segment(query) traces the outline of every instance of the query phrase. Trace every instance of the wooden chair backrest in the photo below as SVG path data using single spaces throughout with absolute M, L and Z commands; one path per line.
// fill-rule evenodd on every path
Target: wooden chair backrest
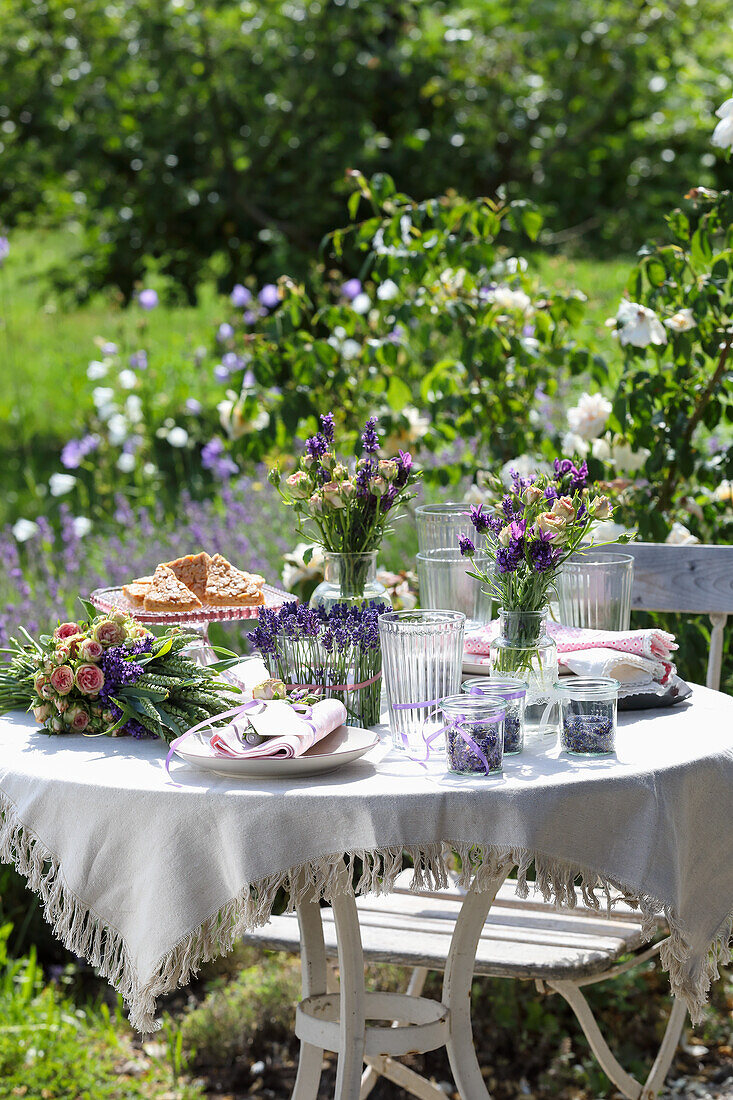
M 724 631 L 728 615 L 733 613 L 733 546 L 698 545 L 680 546 L 661 544 L 632 543 L 618 549 L 634 556 L 634 580 L 632 596 L 632 610 L 709 614 L 712 626 L 707 674 L 707 686 L 717 690 L 720 684 Z

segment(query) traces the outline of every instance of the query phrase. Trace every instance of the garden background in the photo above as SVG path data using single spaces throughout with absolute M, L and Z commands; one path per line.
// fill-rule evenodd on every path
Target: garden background
M 388 450 L 407 449 L 424 469 L 423 499 L 487 499 L 487 475 L 536 466 L 562 452 L 583 458 L 616 495 L 615 523 L 653 541 L 729 542 L 733 533 L 733 398 L 728 367 L 733 269 L 730 133 L 713 112 L 733 94 L 733 29 L 724 0 L 537 0 L 454 2 L 176 0 L 153 6 L 128 0 L 4 0 L 0 25 L 0 460 L 4 490 L 0 503 L 0 646 L 23 624 L 33 632 L 72 611 L 78 594 L 146 572 L 162 557 L 210 547 L 274 580 L 278 575 L 302 594 L 316 582 L 318 565 L 292 553 L 299 539 L 265 472 L 275 462 L 287 474 L 321 413 L 331 410 L 354 446 L 365 418 L 375 412 Z M 287 1025 L 298 979 L 290 961 L 248 952 L 211 970 L 171 1004 L 163 1040 L 139 1048 L 111 994 L 55 944 L 14 872 L 0 871 L 0 967 L 0 1097 L 198 1096 L 211 1087 L 235 1096 L 286 1096 L 293 1072 Z M 608 1088 L 559 1006 L 504 982 L 480 982 L 487 1009 L 479 1043 L 497 1096 L 591 1097 Z M 725 983 L 703 1028 L 681 1053 L 678 1072 L 725 1081 L 733 1055 Z M 643 1022 L 625 1041 L 640 1059 L 662 1013 L 661 988 L 647 972 L 604 1009 L 611 1018 L 633 997 Z M 414 528 L 402 520 L 380 556 L 399 601 L 414 601 Z M 683 646 L 682 674 L 700 680 L 707 640 L 704 622 L 667 617 Z M 733 685 L 733 653 L 726 653 L 723 683 Z

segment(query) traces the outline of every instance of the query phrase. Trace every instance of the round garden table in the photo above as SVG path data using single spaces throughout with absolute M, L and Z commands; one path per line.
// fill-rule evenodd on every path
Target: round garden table
M 698 1018 L 719 960 L 727 956 L 733 903 L 733 698 L 695 686 L 690 701 L 670 709 L 621 714 L 616 756 L 589 760 L 567 757 L 550 741 L 535 742 L 522 755 L 506 758 L 503 776 L 488 778 L 451 777 L 437 759 L 424 766 L 391 749 L 388 734 L 366 758 L 328 775 L 295 780 L 234 781 L 210 775 L 177 761 L 166 776 L 161 742 L 45 735 L 23 714 L 0 719 L 0 860 L 14 863 L 43 901 L 47 918 L 65 945 L 90 961 L 125 996 L 133 1025 L 145 1033 L 155 1029 L 156 998 L 188 980 L 200 964 L 230 949 L 241 935 L 267 923 L 280 888 L 300 914 L 306 987 L 313 995 L 299 1006 L 297 1027 L 305 1049 L 296 1096 L 313 1096 L 317 1051 L 330 1043 L 340 1050 L 337 1089 L 339 1100 L 356 1100 L 364 1052 L 390 1041 L 388 1052 L 426 1051 L 446 1042 L 463 1100 L 486 1096 L 472 1047 L 469 997 L 475 946 L 490 904 L 503 878 L 516 867 L 519 894 L 535 882 L 559 904 L 573 904 L 578 883 L 588 901 L 612 889 L 635 901 L 650 923 L 663 916 L 671 932 L 665 964 L 669 966 L 672 990 Z M 411 859 L 415 888 L 442 889 L 457 853 L 466 895 L 447 962 L 443 1001 L 365 993 L 355 893 L 389 893 L 402 869 L 405 851 Z M 339 938 L 341 1000 L 325 994 L 319 900 L 331 902 Z M 365 1029 L 366 1017 L 405 1020 L 412 1028 L 385 1028 Z

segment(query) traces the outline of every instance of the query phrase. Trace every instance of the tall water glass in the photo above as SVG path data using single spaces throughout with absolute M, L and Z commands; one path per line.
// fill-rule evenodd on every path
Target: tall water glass
M 419 549 L 421 553 L 446 547 L 457 547 L 459 535 L 475 533 L 469 518 L 470 506 L 464 502 L 447 502 L 436 504 L 422 504 L 415 509 Z
M 491 559 L 485 553 L 477 552 L 472 560 L 462 556 L 459 549 L 447 547 L 417 553 L 417 567 L 421 608 L 430 609 L 448 609 L 462 612 L 467 618 L 466 628 L 476 627 L 492 621 L 492 597 L 484 592 L 484 583 L 470 576 L 468 570 L 478 568 L 482 571 L 487 571 Z
M 390 724 L 394 747 L 424 756 L 426 751 L 426 739 L 441 726 L 440 707 L 443 698 L 459 693 L 464 637 L 465 614 L 450 610 L 389 611 L 379 617 L 379 629 Z M 439 740 L 434 740 L 432 748 L 439 748 Z
M 633 579 L 633 556 L 626 554 L 584 550 L 575 554 L 563 565 L 557 584 L 560 620 L 564 625 L 611 631 L 629 630 Z

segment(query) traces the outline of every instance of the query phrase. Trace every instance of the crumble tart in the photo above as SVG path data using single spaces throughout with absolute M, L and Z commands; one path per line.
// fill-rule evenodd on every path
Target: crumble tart
M 218 553 L 210 559 L 205 594 L 205 602 L 215 606 L 256 606 L 264 604 L 264 595 L 259 585 L 253 582 L 253 575 L 238 569 Z
M 181 612 L 197 609 L 202 606 L 201 600 L 184 584 L 178 579 L 172 569 L 161 563 L 156 569 L 149 589 L 144 598 L 143 604 L 145 611 L 162 612 L 168 611 L 175 612 Z
M 164 563 L 175 575 L 179 581 L 183 584 L 202 601 L 206 590 L 209 564 L 211 560 L 207 552 L 201 552 L 195 555 L 187 555 L 171 561 Z

